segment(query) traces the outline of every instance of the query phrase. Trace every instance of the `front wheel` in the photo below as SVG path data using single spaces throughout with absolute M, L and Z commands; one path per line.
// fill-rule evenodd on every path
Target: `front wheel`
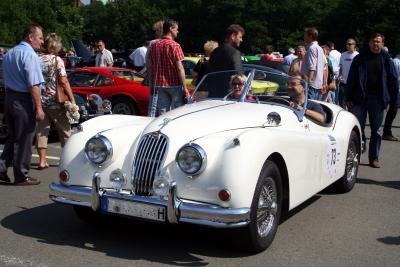
M 352 190 L 355 184 L 358 171 L 358 168 L 360 160 L 360 153 L 359 138 L 354 130 L 350 136 L 348 148 L 347 152 L 345 170 L 345 174 L 335 183 L 335 187 L 338 192 L 344 193 L 348 192 Z
M 270 161 L 266 161 L 261 172 L 252 201 L 250 215 L 250 224 L 243 228 L 236 229 L 239 235 L 238 239 L 236 240 L 240 247 L 253 253 L 258 253 L 268 248 L 273 241 L 277 230 L 281 213 L 282 203 L 282 185 L 280 172 L 276 164 Z

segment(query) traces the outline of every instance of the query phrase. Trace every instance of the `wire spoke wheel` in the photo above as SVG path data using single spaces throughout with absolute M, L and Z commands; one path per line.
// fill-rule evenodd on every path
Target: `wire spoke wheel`
M 257 228 L 258 234 L 262 237 L 267 236 L 273 228 L 278 208 L 277 205 L 277 190 L 276 185 L 274 181 L 271 177 L 267 177 L 265 184 L 262 187 L 260 195 L 258 200 L 257 217 Z
M 347 178 L 348 182 L 350 182 L 356 178 L 357 171 L 359 163 L 358 159 L 359 157 L 358 155 L 356 146 L 354 142 L 352 142 L 349 146 L 348 152 L 346 160 L 346 170 Z

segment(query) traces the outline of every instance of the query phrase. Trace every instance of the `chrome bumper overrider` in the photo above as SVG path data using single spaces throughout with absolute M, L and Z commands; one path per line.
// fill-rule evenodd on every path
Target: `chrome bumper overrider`
M 183 222 L 209 226 L 219 228 L 232 228 L 244 226 L 249 223 L 250 208 L 227 208 L 199 203 L 188 202 L 180 199 L 176 196 L 176 183 L 171 183 L 167 200 L 156 198 L 119 193 L 102 189 L 99 187 L 100 183 L 100 178 L 94 175 L 92 188 L 79 186 L 69 186 L 53 183 L 49 185 L 50 191 L 50 199 L 56 202 L 67 204 L 84 206 L 89 207 L 96 211 L 100 211 L 100 201 L 102 197 L 105 197 L 149 204 L 160 205 L 165 206 L 167 210 L 167 222 L 174 223 Z

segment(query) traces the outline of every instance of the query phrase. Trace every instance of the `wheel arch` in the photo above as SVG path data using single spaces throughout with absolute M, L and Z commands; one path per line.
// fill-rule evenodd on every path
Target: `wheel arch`
M 277 152 L 275 152 L 269 156 L 266 161 L 270 161 L 274 162 L 277 166 L 280 172 L 282 181 L 282 194 L 283 192 L 282 198 L 282 202 L 283 206 L 282 207 L 282 211 L 287 212 L 289 209 L 289 199 L 290 193 L 289 195 L 290 190 L 289 185 L 289 180 L 287 168 L 285 161 L 281 154 Z
M 358 126 L 354 126 L 352 130 L 352 132 L 355 132 L 358 138 L 359 142 L 357 148 L 359 154 L 360 156 L 362 152 L 365 152 L 363 151 L 362 150 L 362 141 L 361 130 Z

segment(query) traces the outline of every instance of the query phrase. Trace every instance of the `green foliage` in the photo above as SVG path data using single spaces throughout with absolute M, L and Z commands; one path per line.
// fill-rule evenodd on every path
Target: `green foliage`
M 0 30 L 0 42 L 14 44 L 18 43 L 22 38 L 23 31 L 26 25 L 30 23 L 37 23 L 43 27 L 44 35 L 55 31 L 62 38 L 64 46 L 69 47 L 69 40 L 76 38 L 81 38 L 81 34 L 84 22 L 83 17 L 79 14 L 79 10 L 75 6 L 75 1 L 71 0 L 39 0 L 35 1 L 23 0 L 2 0 L 0 3 L 0 19 L 1 23 Z
M 319 42 L 334 41 L 340 50 L 344 50 L 344 44 L 347 37 L 356 37 L 363 46 L 371 32 L 380 32 L 386 36 L 386 44 L 393 53 L 400 51 L 400 23 L 397 17 L 400 12 L 400 4 L 399 0 L 281 0 L 166 0 L 114 0 L 104 4 L 100 1 L 92 1 L 92 4 L 78 8 L 74 6 L 75 0 L 0 0 L 0 43 L 17 43 L 25 25 L 30 22 L 36 22 L 42 25 L 46 33 L 55 32 L 62 36 L 65 44 L 73 38 L 82 38 L 87 44 L 92 44 L 99 39 L 104 39 L 108 48 L 130 49 L 138 47 L 146 41 L 154 38 L 152 26 L 156 20 L 171 18 L 179 21 L 180 33 L 177 40 L 182 46 L 185 52 L 201 52 L 203 44 L 207 39 L 222 42 L 225 29 L 232 23 L 237 23 L 245 27 L 246 33 L 240 51 L 250 54 L 263 53 L 267 44 L 273 44 L 278 51 L 285 53 L 288 47 L 294 47 L 303 43 L 303 32 L 305 27 L 316 26 L 320 33 Z

